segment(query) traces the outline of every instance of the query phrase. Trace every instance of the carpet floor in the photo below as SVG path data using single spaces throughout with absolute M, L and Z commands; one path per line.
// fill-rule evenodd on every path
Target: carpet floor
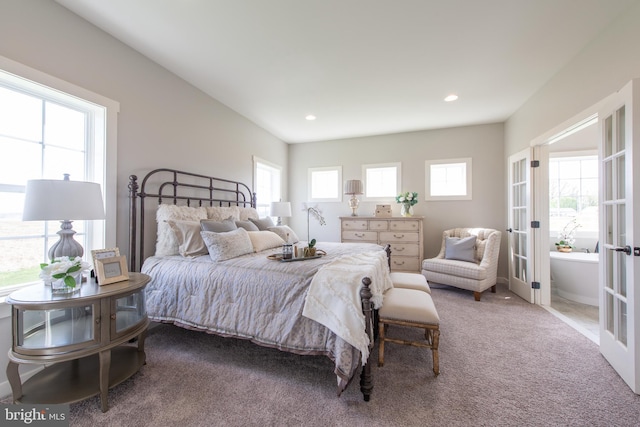
M 373 353 L 374 390 L 370 402 L 364 402 L 356 380 L 340 397 L 336 397 L 336 385 L 331 362 L 327 357 L 299 356 L 255 345 L 249 342 L 185 330 L 169 325 L 159 325 L 150 331 L 146 341 L 147 363 L 137 374 L 109 392 L 109 412 L 101 413 L 98 397 L 72 404 L 70 410 L 71 426 L 391 426 L 637 426 L 640 422 L 640 397 L 632 392 L 601 355 L 595 344 L 542 308 L 527 303 L 499 285 L 497 294 L 485 292 L 480 303 L 469 292 L 446 287 L 433 289 L 433 298 L 441 319 L 440 376 L 434 377 L 430 350 L 387 343 L 385 350 L 385 367 L 377 367 L 377 348 Z M 389 332 L 416 339 L 420 331 L 395 327 Z

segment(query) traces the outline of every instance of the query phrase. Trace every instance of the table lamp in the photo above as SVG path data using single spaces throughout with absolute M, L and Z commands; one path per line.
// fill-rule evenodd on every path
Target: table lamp
M 278 226 L 282 225 L 281 217 L 291 217 L 291 206 L 290 202 L 285 202 L 279 201 L 281 202 L 271 202 L 270 211 L 270 215 L 277 217 L 277 224 Z
M 351 216 L 357 216 L 357 209 L 359 205 L 359 201 L 356 196 L 357 195 L 363 194 L 363 186 L 362 181 L 358 180 L 346 180 L 344 187 L 344 194 L 351 195 L 351 197 L 349 200 L 349 206 L 352 210 Z
M 48 254 L 50 260 L 64 256 L 73 257 L 82 256 L 84 252 L 82 245 L 74 240 L 73 236 L 76 232 L 72 229 L 72 220 L 88 220 L 105 219 L 105 214 L 100 185 L 92 182 L 70 181 L 68 174 L 64 174 L 64 180 L 31 180 L 27 181 L 23 217 L 23 221 L 38 221 L 61 220 L 61 229 L 56 233 L 61 237 L 50 249 Z

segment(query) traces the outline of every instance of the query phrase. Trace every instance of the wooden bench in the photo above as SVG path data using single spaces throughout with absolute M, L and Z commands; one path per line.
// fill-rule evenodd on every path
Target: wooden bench
M 385 293 L 382 306 L 379 310 L 379 355 L 378 366 L 382 367 L 384 363 L 384 350 L 385 342 L 391 342 L 406 345 L 430 348 L 432 352 L 433 362 L 433 371 L 435 375 L 439 375 L 439 364 L 438 349 L 440 332 L 439 327 L 439 317 L 430 294 L 423 291 L 414 289 L 392 288 Z M 411 341 L 387 337 L 386 334 L 388 325 L 420 328 L 425 330 L 425 341 Z

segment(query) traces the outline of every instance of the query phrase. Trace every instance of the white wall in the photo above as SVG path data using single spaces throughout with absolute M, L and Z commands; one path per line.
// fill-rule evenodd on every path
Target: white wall
M 118 154 L 117 245 L 123 254 L 128 254 L 128 198 L 127 185 L 129 175 L 134 174 L 141 176 L 151 169 L 166 167 L 182 169 L 244 181 L 252 187 L 252 154 L 285 167 L 287 163 L 287 145 L 246 119 L 141 55 L 52 1 L 25 0 L 3 0 L 0 4 L 0 55 L 119 102 L 120 110 L 118 121 Z M 7 362 L 6 351 L 11 344 L 10 319 L 5 318 L 7 310 L 1 310 L 5 315 L 0 321 L 0 366 L 5 367 Z M 4 367 L 0 372 L 0 396 L 8 393 Z
M 594 105 L 619 89 L 632 79 L 640 76 L 640 3 L 636 3 L 578 55 L 574 58 L 567 61 L 567 65 L 505 122 L 505 153 L 507 157 L 527 147 L 533 139 Z
M 402 162 L 402 191 L 415 191 L 419 193 L 420 201 L 414 208 L 414 214 L 424 216 L 425 257 L 433 257 L 439 252 L 443 230 L 456 227 L 487 227 L 502 230 L 506 229 L 506 197 L 503 191 L 505 176 L 503 165 L 503 124 L 498 124 L 483 125 L 386 135 L 291 145 L 289 150 L 290 196 L 293 213 L 289 223 L 301 239 L 306 239 L 307 218 L 305 213 L 300 210 L 303 202 L 307 201 L 307 172 L 310 167 L 342 166 L 343 181 L 351 179 L 362 179 L 361 168 L 363 164 Z M 473 201 L 425 201 L 425 160 L 452 159 L 471 156 L 473 164 Z M 319 240 L 340 241 L 340 226 L 339 217 L 351 215 L 347 195 L 342 202 L 318 203 L 324 214 L 327 225 L 321 228 L 315 220 L 311 220 L 311 237 Z M 506 259 L 506 237 L 503 232 L 503 244 L 498 275 L 506 278 L 508 270 Z M 372 215 L 376 203 L 361 202 L 358 213 L 362 215 Z M 393 214 L 399 216 L 399 205 L 393 204 Z

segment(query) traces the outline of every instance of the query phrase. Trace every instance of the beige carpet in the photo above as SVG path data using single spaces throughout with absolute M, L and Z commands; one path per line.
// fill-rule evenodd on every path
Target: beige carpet
M 323 357 L 297 356 L 257 346 L 246 341 L 224 338 L 162 325 L 152 330 L 147 339 L 148 364 L 134 377 L 109 392 L 110 410 L 102 414 L 97 397 L 71 405 L 71 426 L 314 426 L 631 426 L 640 423 L 640 397 L 632 393 L 599 353 L 596 345 L 543 309 L 526 303 L 500 286 L 497 294 L 485 293 L 481 302 L 475 302 L 471 293 L 450 288 L 433 289 L 433 297 L 441 318 L 440 376 L 434 378 L 430 353 L 423 349 L 389 344 L 386 349 L 385 366 L 379 369 L 374 362 L 374 391 L 370 402 L 363 402 L 357 383 L 353 383 L 342 397 L 337 397 L 331 361 Z M 416 336 L 417 331 L 403 331 L 407 335 Z

